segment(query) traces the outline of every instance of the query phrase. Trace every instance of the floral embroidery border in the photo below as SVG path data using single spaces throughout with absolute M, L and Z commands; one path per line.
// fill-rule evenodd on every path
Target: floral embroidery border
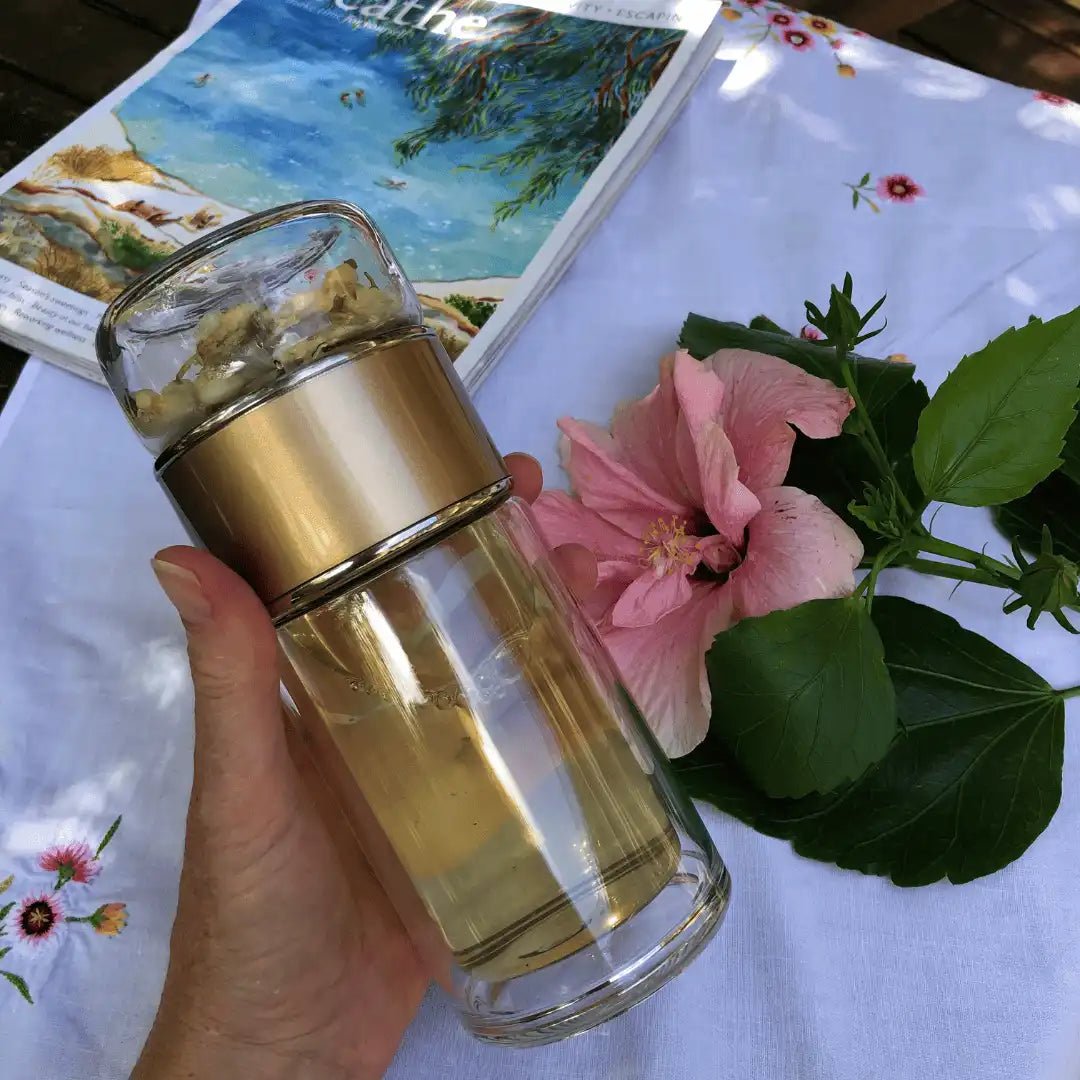
M 70 883 L 89 884 L 101 873 L 100 857 L 119 829 L 123 816 L 117 816 L 93 852 L 85 841 L 50 847 L 38 857 L 39 869 L 57 873 L 56 882 L 50 891 L 27 893 L 18 904 L 14 919 L 14 930 L 19 940 L 37 948 L 56 934 L 61 924 L 88 924 L 96 934 L 114 938 L 122 931 L 128 920 L 127 905 L 122 902 L 111 901 L 100 905 L 92 913 L 81 915 L 67 914 L 60 898 L 61 891 Z M 28 984 L 23 976 L 11 971 L 0 969 L 0 974 L 31 1006 L 35 1003 Z M 0 939 L 8 933 L 7 921 L 16 905 L 14 900 L 0 906 Z M 6 893 L 15 882 L 15 874 L 9 874 L 0 884 L 0 895 Z M 0 946 L 0 961 L 13 951 L 14 945 Z
M 855 37 L 865 37 L 864 32 L 847 28 L 826 17 L 805 13 L 773 0 L 729 0 L 720 13 L 729 22 L 740 24 L 750 42 L 748 53 L 770 39 L 797 52 L 811 51 L 819 39 L 823 39 L 834 53 L 837 75 L 846 78 L 854 78 L 857 73 L 855 67 L 839 55 L 845 44 L 845 33 Z

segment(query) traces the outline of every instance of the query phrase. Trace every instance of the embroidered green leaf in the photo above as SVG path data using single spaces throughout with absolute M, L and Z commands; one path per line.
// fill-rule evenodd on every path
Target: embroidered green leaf
M 0 923 L 2 923 L 14 906 L 15 901 L 12 901 L 0 908 Z M 0 932 L 2 932 L 2 927 L 0 927 Z
M 897 731 L 896 707 L 892 684 L 884 663 L 881 641 L 863 602 L 852 598 L 818 600 L 756 618 L 747 618 L 716 637 L 705 659 L 714 704 L 711 725 L 756 785 L 772 797 L 798 797 L 814 792 L 828 792 L 857 777 L 885 755 Z
M 98 858 L 105 849 L 112 839 L 120 826 L 122 819 L 122 815 L 117 817 L 108 830 L 95 852 L 95 858 Z
M 971 506 L 991 506 L 1022 497 L 1060 465 L 1064 437 L 1074 419 L 1080 379 L 1080 308 L 1045 323 L 1035 320 L 1020 328 L 1009 329 L 978 352 L 965 357 L 950 374 L 921 415 L 913 453 L 916 475 L 928 500 Z
M 867 185 L 870 181 L 871 177 L 871 173 L 867 171 L 863 176 L 860 181 L 858 186 L 863 187 Z
M 2 894 L 8 890 L 14 881 L 14 874 L 11 874 L 0 882 L 0 894 Z
M 860 196 L 858 190 L 852 190 L 852 208 L 857 209 L 859 202 Z
M 12 951 L 13 946 L 7 946 L 0 950 L 0 959 L 3 959 L 6 955 Z
M 14 986 L 28 1003 L 33 1006 L 34 1002 L 26 982 L 19 976 L 7 971 L 0 971 L 0 975 Z

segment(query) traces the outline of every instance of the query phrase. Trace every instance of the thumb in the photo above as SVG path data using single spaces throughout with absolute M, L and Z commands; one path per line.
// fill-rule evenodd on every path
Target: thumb
M 185 627 L 195 700 L 195 762 L 193 786 L 200 798 L 228 802 L 237 813 L 253 812 L 267 791 L 281 786 L 264 782 L 288 766 L 289 759 L 282 725 L 276 638 L 270 618 L 253 590 L 236 574 L 205 551 L 185 547 L 172 547 L 159 552 L 151 563 L 161 587 L 177 611 Z

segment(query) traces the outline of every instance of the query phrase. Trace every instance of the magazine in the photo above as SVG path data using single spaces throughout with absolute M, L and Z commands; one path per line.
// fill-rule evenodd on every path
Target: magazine
M 534 0 L 528 5 L 480 0 L 225 0 L 201 12 L 177 42 L 0 181 L 0 339 L 100 382 L 92 339 L 106 304 L 130 283 L 183 245 L 253 212 L 299 200 L 336 196 L 359 204 L 378 222 L 421 298 L 427 323 L 439 334 L 468 387 L 479 382 L 656 143 L 719 46 L 718 0 Z

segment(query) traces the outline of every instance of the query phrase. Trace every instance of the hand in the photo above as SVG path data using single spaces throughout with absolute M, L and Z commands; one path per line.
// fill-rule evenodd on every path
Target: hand
M 243 1077 L 297 1080 L 365 1080 L 383 1075 L 431 980 L 297 735 L 283 719 L 275 632 L 262 604 L 239 577 L 206 552 L 177 546 L 161 552 L 153 562 L 159 581 L 184 622 L 195 694 L 195 756 L 185 855 L 169 965 L 159 1011 L 132 1080 Z M 596 564 L 587 550 L 570 544 L 554 554 L 563 576 L 580 595 L 595 586 Z M 543 486 L 539 464 L 522 454 L 507 457 L 516 494 L 531 502 Z

